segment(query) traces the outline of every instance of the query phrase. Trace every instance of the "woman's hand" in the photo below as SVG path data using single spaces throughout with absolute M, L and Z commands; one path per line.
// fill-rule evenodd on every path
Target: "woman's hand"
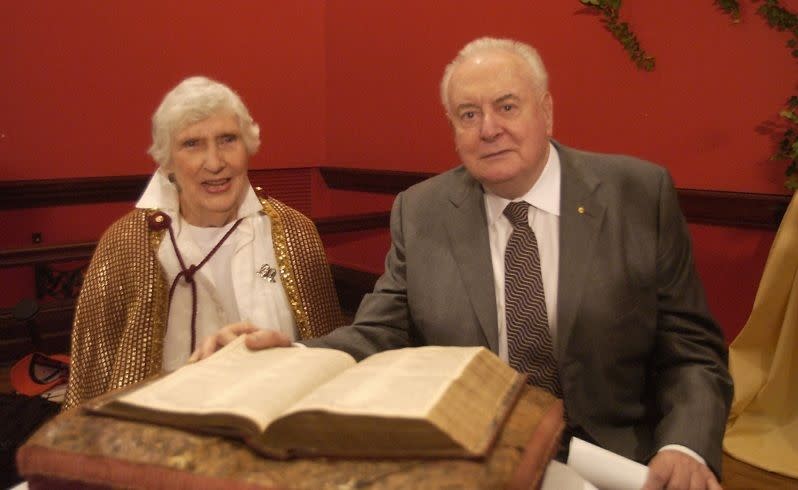
M 262 330 L 248 322 L 244 321 L 227 325 L 223 327 L 216 333 L 202 340 L 199 347 L 189 357 L 188 362 L 192 363 L 206 358 L 241 335 L 246 335 L 245 341 L 245 345 L 252 350 L 258 350 L 273 347 L 287 347 L 291 346 L 291 341 L 284 335 L 278 332 L 269 330 Z

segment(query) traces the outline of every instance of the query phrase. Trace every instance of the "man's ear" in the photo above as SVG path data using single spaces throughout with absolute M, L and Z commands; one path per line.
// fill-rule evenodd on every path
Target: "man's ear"
M 453 141 L 456 153 L 461 152 L 458 146 L 457 129 L 453 121 L 451 114 L 446 110 L 445 114 L 447 122 L 449 127 L 453 133 Z
M 448 110 L 447 111 L 446 109 L 444 114 L 446 118 L 448 124 L 451 129 L 453 130 L 455 129 L 452 117 Z
M 546 122 L 547 133 L 550 138 L 553 133 L 553 98 L 550 92 L 546 91 L 543 95 L 540 103 Z

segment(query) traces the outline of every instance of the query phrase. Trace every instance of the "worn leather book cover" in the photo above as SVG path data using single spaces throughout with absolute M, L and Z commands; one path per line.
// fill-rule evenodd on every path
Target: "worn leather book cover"
M 562 402 L 541 389 L 526 387 L 498 434 L 497 440 L 483 460 L 411 458 L 356 459 L 317 457 L 282 461 L 261 457 L 249 447 L 236 439 L 185 431 L 169 427 L 107 417 L 95 417 L 77 409 L 63 413 L 41 428 L 18 452 L 17 459 L 20 472 L 34 489 L 83 488 L 142 488 L 319 489 L 468 488 L 538 488 L 545 468 L 557 449 L 564 424 Z

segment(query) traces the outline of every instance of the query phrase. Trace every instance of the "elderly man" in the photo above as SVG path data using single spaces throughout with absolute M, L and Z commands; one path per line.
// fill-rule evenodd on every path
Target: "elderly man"
M 509 40 L 482 38 L 468 44 L 446 68 L 441 85 L 442 99 L 463 165 L 408 189 L 396 198 L 391 217 L 392 246 L 386 260 L 386 271 L 363 301 L 352 325 L 304 344 L 342 349 L 360 358 L 381 350 L 422 344 L 486 346 L 564 400 L 570 432 L 613 451 L 650 465 L 646 488 L 720 488 L 714 474 L 720 473 L 721 443 L 732 390 L 723 338 L 706 305 L 702 287 L 694 268 L 689 237 L 670 177 L 665 169 L 630 157 L 582 152 L 552 141 L 553 102 L 542 62 L 534 48 Z M 272 332 L 258 332 L 247 339 L 250 346 L 268 346 L 285 342 Z M 195 356 L 205 356 L 217 347 L 210 342 Z M 219 345 L 227 341 L 222 334 L 216 340 Z

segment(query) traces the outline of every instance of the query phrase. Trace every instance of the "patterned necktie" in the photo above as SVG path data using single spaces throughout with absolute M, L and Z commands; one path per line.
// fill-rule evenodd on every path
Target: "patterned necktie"
M 505 309 L 509 364 L 515 369 L 529 375 L 528 382 L 532 385 L 541 387 L 562 398 L 556 363 L 553 354 L 553 345 L 548 326 L 545 298 L 541 274 L 540 258 L 535 235 L 528 223 L 528 213 L 529 205 L 525 202 L 510 202 L 504 210 L 504 214 L 513 225 L 513 231 L 508 241 L 505 256 Z

